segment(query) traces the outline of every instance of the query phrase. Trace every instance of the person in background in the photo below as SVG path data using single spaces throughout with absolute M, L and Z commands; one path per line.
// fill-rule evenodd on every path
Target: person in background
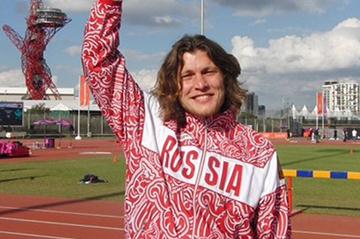
M 287 132 L 287 139 L 290 139 L 291 135 L 290 129 L 288 127 Z
M 124 56 L 118 51 L 120 22 L 123 10 L 122 1 L 108 0 L 98 0 L 92 9 L 85 33 L 83 45 L 82 58 L 84 73 L 97 103 L 112 130 L 123 146 L 127 165 L 125 203 L 125 229 L 127 238 L 291 238 L 291 231 L 286 187 L 276 151 L 271 143 L 258 133 L 236 121 L 245 93 L 237 80 L 241 70 L 237 59 L 215 42 L 202 35 L 184 36 L 173 45 L 160 68 L 154 88 L 150 93 L 141 90 L 127 69 Z
M 314 132 L 315 137 L 314 135 L 315 139 L 315 143 L 319 143 L 320 141 L 320 132 L 319 128 L 316 128 Z
M 348 138 L 348 132 L 346 128 L 344 128 L 343 131 L 343 142 L 346 142 Z
M 357 130 L 354 128 L 352 131 L 352 137 L 355 142 L 357 139 Z

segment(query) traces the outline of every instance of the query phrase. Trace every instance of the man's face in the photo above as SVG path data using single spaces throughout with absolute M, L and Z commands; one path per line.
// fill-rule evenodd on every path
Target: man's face
M 211 116 L 219 112 L 224 102 L 224 93 L 225 95 L 223 75 L 219 68 L 215 65 L 205 52 L 201 50 L 197 50 L 193 52 L 186 52 L 183 56 L 184 66 L 179 70 L 178 77 L 178 81 L 181 86 L 181 90 L 179 99 L 182 106 L 186 111 L 199 117 L 204 118 Z

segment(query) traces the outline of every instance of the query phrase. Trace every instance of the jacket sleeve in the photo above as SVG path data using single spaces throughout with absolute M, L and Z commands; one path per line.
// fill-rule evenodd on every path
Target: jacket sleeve
M 140 89 L 126 69 L 125 58 L 118 50 L 119 42 L 119 33 L 122 11 L 122 1 L 108 0 L 98 0 L 93 7 L 87 25 L 86 23 L 82 53 L 82 59 L 84 75 L 89 85 L 95 100 L 101 110 L 103 115 L 116 136 L 123 142 L 127 139 L 130 138 L 135 125 L 139 124 L 140 118 L 140 109 L 143 102 L 143 95 Z
M 267 175 L 265 179 L 264 193 L 259 202 L 256 212 L 257 212 L 256 217 L 257 218 L 256 227 L 257 238 L 261 239 L 262 238 L 291 239 L 291 226 L 289 216 L 290 215 L 287 194 L 287 188 L 285 182 L 285 180 L 282 175 L 282 171 L 275 151 L 269 163 Z

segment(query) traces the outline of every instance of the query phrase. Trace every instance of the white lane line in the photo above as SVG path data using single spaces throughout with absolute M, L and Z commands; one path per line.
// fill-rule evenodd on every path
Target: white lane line
M 297 230 L 292 230 L 293 233 L 306 234 L 320 235 L 327 236 L 333 236 L 343 238 L 360 238 L 360 235 L 343 234 L 330 233 L 322 232 L 307 231 Z
M 76 238 L 60 237 L 54 236 L 42 235 L 36 234 L 22 233 L 16 232 L 4 231 L 0 231 L 0 234 L 13 235 L 27 237 L 37 238 L 52 239 L 74 239 Z
M 79 152 L 80 155 L 110 155 L 113 153 L 109 152 L 104 152 L 94 151 L 96 152 L 91 151 L 88 151 L 84 152 Z
M 35 223 L 42 224 L 46 224 L 62 226 L 66 226 L 79 227 L 97 229 L 111 230 L 120 231 L 124 231 L 124 228 L 118 227 L 109 227 L 92 225 L 80 224 L 67 223 L 57 222 L 48 221 L 36 220 L 25 219 L 17 218 L 4 217 L 0 217 L 0 220 L 14 221 L 21 222 Z
M 16 207 L 0 206 L 0 209 L 6 209 L 24 211 L 28 211 L 39 212 L 50 213 L 65 214 L 74 215 L 87 216 L 98 217 L 111 218 L 115 218 L 122 219 L 125 217 L 121 216 L 118 216 L 102 214 L 86 213 L 71 212 L 65 211 L 53 210 L 35 209 L 30 209 L 26 208 Z

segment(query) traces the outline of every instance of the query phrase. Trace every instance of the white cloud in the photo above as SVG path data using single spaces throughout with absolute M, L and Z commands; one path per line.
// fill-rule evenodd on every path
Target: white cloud
M 65 50 L 65 52 L 71 56 L 72 57 L 76 56 L 80 56 L 81 52 L 81 48 L 82 50 L 81 46 L 69 46 L 71 47 L 67 47 Z
M 320 14 L 324 12 L 331 6 L 335 4 L 341 5 L 345 5 L 347 3 L 346 0 L 340 0 L 342 1 L 334 0 L 276 0 L 269 0 L 265 1 L 257 0 L 241 0 L 243 1 L 235 0 L 212 0 L 216 2 L 221 5 L 229 7 L 234 10 L 235 14 L 240 16 L 244 16 L 261 17 L 288 12 L 292 12 L 301 11 L 313 13 Z
M 155 16 L 154 19 L 156 20 L 154 20 L 156 24 L 163 25 L 167 25 L 171 26 L 178 25 L 181 23 L 177 20 L 172 18 L 173 17 L 167 16 Z
M 136 0 L 128 0 L 124 2 L 126 19 L 129 23 L 148 26 L 159 26 L 166 27 L 179 25 L 185 18 L 190 19 L 194 19 L 198 17 L 199 8 L 198 3 L 182 2 L 178 0 L 154 0 L 150 1 Z M 331 7 L 335 5 L 339 8 L 347 4 L 347 0 L 269 0 L 265 1 L 257 0 L 211 0 L 221 5 L 230 7 L 236 15 L 245 16 L 252 16 L 260 18 L 266 16 L 280 13 L 300 11 L 316 13 L 322 13 Z M 51 7 L 59 8 L 66 12 L 88 12 L 93 4 L 95 0 L 44 0 L 44 5 Z
M 177 0 L 154 0 L 150 1 L 138 0 L 128 0 L 123 3 L 125 10 L 123 15 L 126 15 L 125 20 L 131 24 L 147 26 L 166 27 L 172 27 L 180 25 L 184 18 L 188 18 L 192 19 L 197 17 L 197 7 L 192 3 L 182 4 Z M 65 12 L 88 12 L 93 4 L 95 0 L 45 0 L 44 2 L 46 6 L 58 8 Z
M 124 49 L 123 53 L 127 61 L 127 65 L 131 73 L 132 72 L 138 72 L 143 69 L 159 69 L 162 62 L 165 57 L 165 53 L 164 52 L 152 53 L 146 53 L 131 49 Z
M 360 23 L 359 19 L 355 18 L 350 18 L 346 20 L 345 20 L 337 25 L 337 26 L 334 27 L 334 31 L 335 30 L 349 29 L 347 30 L 355 29 L 359 29 L 360 27 Z
M 21 69 L 9 69 L 1 72 L 0 73 L 0 85 L 3 87 L 24 87 L 25 85 L 25 81 L 24 76 Z
M 242 80 L 246 82 L 246 86 L 251 90 L 262 96 L 266 102 L 274 98 L 274 94 L 291 98 L 295 102 L 298 100 L 304 103 L 304 99 L 313 102 L 313 95 L 315 91 L 320 90 L 321 86 L 326 80 L 333 79 L 337 80 L 342 79 L 350 79 L 358 82 L 360 78 L 360 39 L 360 20 L 355 18 L 350 18 L 340 23 L 330 30 L 326 32 L 318 32 L 304 37 L 300 37 L 292 35 L 270 40 L 268 46 L 263 48 L 256 47 L 254 41 L 248 37 L 237 36 L 233 37 L 232 42 L 233 47 L 232 52 L 239 60 L 243 71 Z
M 47 6 L 51 7 L 58 8 L 65 12 L 70 11 L 89 11 L 94 1 L 95 0 L 45 0 L 44 3 Z
M 172 27 L 180 25 L 186 19 L 193 19 L 197 17 L 198 13 L 198 6 L 193 3 L 182 4 L 177 0 L 154 0 L 150 1 L 138 0 L 129 0 L 124 2 L 125 13 L 125 20 L 132 24 L 139 25 L 149 26 L 164 27 Z
M 251 23 L 252 26 L 264 24 L 268 21 L 264 18 L 258 18 L 260 19 L 256 19 L 255 21 Z
M 150 70 L 144 69 L 137 72 L 133 72 L 132 74 L 135 80 L 143 90 L 148 91 L 152 89 L 156 81 L 157 74 L 157 70 Z
M 78 76 L 82 75 L 82 68 L 78 66 L 72 65 L 68 65 L 58 64 L 55 66 L 56 72 L 60 72 L 62 77 L 60 80 L 61 81 L 65 81 L 70 79 L 66 79 L 66 75 L 75 76 L 76 76 L 75 79 L 73 78 L 71 79 L 72 81 L 78 78 Z M 53 74 L 52 78 L 55 83 L 55 79 L 54 81 L 55 78 L 57 82 L 58 77 L 54 75 Z
M 152 53 L 148 54 L 134 50 L 130 49 L 126 49 L 123 51 L 125 56 L 128 61 L 133 61 L 137 62 L 142 61 L 150 61 L 154 62 L 155 59 L 155 61 L 159 61 L 161 60 L 165 57 L 165 53 L 164 52 L 156 53 Z
M 356 19 L 349 19 L 337 25 L 337 26 L 328 32 L 316 33 L 306 37 L 291 36 L 287 36 L 277 39 L 270 40 L 268 48 L 256 48 L 252 39 L 245 37 L 235 36 L 232 40 L 233 49 L 232 53 L 237 56 L 245 70 L 272 73 L 306 72 L 311 71 L 325 71 L 355 67 L 360 66 L 360 20 Z
M 6 69 L 8 70 L 0 71 L 0 85 L 3 87 L 26 87 L 25 78 L 21 69 Z M 57 86 L 58 77 L 55 75 L 52 76 L 52 80 Z

